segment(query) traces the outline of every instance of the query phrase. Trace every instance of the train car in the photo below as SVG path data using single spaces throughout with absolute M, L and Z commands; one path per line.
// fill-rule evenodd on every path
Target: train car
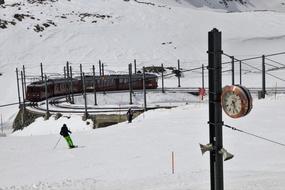
M 41 101 L 45 99 L 46 99 L 45 88 L 45 82 L 43 81 L 36 81 L 38 82 L 34 82 L 27 86 L 26 99 L 32 102 L 36 102 Z M 47 82 L 47 97 L 52 97 L 54 96 L 54 92 L 53 90 L 54 86 L 53 81 L 49 80 Z
M 72 91 L 74 93 L 79 93 L 83 91 L 83 82 L 80 77 L 76 77 L 71 80 L 63 79 L 65 78 L 57 79 L 51 79 L 47 81 L 47 98 L 57 96 L 65 95 Z M 129 90 L 129 75 L 106 75 L 102 76 L 95 76 L 95 83 L 96 91 L 106 91 L 125 90 Z M 38 81 L 32 83 L 27 86 L 26 99 L 32 102 L 38 102 L 46 99 L 45 90 L 45 81 Z M 135 90 L 143 88 L 143 74 L 133 74 L 131 82 L 132 88 Z M 146 86 L 147 89 L 152 89 L 157 88 L 157 76 L 153 74 L 145 74 Z M 85 76 L 85 83 L 87 91 L 94 91 L 94 80 L 93 76 Z
M 54 89 L 54 96 L 59 96 L 67 94 L 71 91 L 74 93 L 77 93 L 82 92 L 82 86 L 81 81 L 77 78 L 73 78 L 72 80 L 68 80 L 63 78 L 61 79 L 53 79 Z M 72 82 L 72 86 L 71 84 Z

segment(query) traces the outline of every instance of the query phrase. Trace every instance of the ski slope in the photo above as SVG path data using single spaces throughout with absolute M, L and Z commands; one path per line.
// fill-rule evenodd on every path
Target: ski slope
M 208 103 L 204 103 L 188 105 L 173 109 L 149 111 L 135 119 L 132 124 L 123 123 L 110 127 L 93 130 L 75 120 L 63 118 L 57 121 L 38 119 L 33 125 L 6 138 L 0 138 L 1 146 L 0 153 L 1 173 L 0 188 L 5 189 L 18 189 L 22 190 L 43 189 L 94 189 L 107 190 L 138 189 L 142 190 L 147 189 L 166 190 L 179 189 L 195 189 L 200 190 L 209 189 L 209 157 L 207 152 L 203 157 L 199 148 L 199 143 L 208 143 Z M 231 160 L 224 162 L 225 184 L 225 189 L 238 190 L 266 189 L 281 190 L 285 184 L 284 180 L 285 174 L 284 147 L 225 128 L 224 133 L 224 147 L 236 156 Z M 275 97 L 269 97 L 265 100 L 254 100 L 254 107 L 252 111 L 247 117 L 237 120 L 230 119 L 224 115 L 225 123 L 243 130 L 284 143 L 284 129 L 283 124 L 285 99 L 284 95 Z M 66 142 L 62 139 L 54 150 L 55 144 L 60 137 L 58 133 L 63 122 L 73 131 L 71 135 L 75 144 L 80 146 L 76 149 L 68 149 Z M 171 160 L 172 151 L 175 156 L 175 171 L 172 175 Z
M 92 64 L 98 65 L 99 59 L 103 61 L 107 73 L 126 72 L 128 64 L 136 58 L 138 67 L 154 65 L 176 66 L 178 58 L 183 68 L 187 69 L 207 64 L 207 33 L 215 27 L 223 32 L 223 51 L 240 59 L 278 52 L 284 52 L 285 34 L 284 24 L 285 20 L 283 1 L 247 0 L 247 6 L 232 1 L 227 8 L 217 0 L 213 1 L 183 0 L 178 1 L 149 0 L 147 4 L 134 1 L 113 0 L 43 1 L 43 4 L 34 3 L 30 4 L 25 0 L 6 0 L 6 6 L 0 6 L 0 19 L 9 22 L 6 29 L 0 29 L 0 88 L 0 105 L 18 102 L 15 69 L 25 65 L 27 74 L 34 77 L 40 73 L 40 63 L 44 64 L 44 73 L 63 74 L 63 68 L 68 60 L 77 72 L 81 63 L 85 72 L 89 72 Z M 208 102 L 202 102 L 183 106 L 174 109 L 149 111 L 135 119 L 132 124 L 122 123 L 111 127 L 93 130 L 77 115 L 68 115 L 58 120 L 51 119 L 46 121 L 40 118 L 25 130 L 10 134 L 12 122 L 18 110 L 17 106 L 1 107 L 0 111 L 8 137 L 0 138 L 0 189 L 10 190 L 15 189 L 23 190 L 42 189 L 71 189 L 126 190 L 130 189 L 149 190 L 182 190 L 189 189 L 202 190 L 209 189 L 209 158 L 207 154 L 202 157 L 198 143 L 208 144 Z M 234 159 L 224 163 L 225 179 L 225 189 L 236 190 L 240 189 L 249 190 L 283 190 L 285 185 L 284 179 L 285 175 L 284 147 L 224 128 L 224 145 L 227 150 L 235 155 Z M 226 124 L 284 143 L 284 116 L 285 96 L 280 95 L 262 100 L 254 99 L 254 108 L 248 117 L 236 120 L 223 116 Z M 58 133 L 64 122 L 73 131 L 72 138 L 81 148 L 69 150 L 63 139 L 55 146 L 60 137 Z M 260 75 L 249 68 L 244 68 L 251 71 L 243 77 L 245 86 L 261 86 Z M 182 86 L 200 86 L 200 73 L 186 73 L 181 82 Z M 270 77 L 266 83 L 271 86 L 284 86 L 284 82 Z M 175 153 L 175 174 L 171 173 L 171 152 Z M 166 81 L 166 86 L 176 86 L 177 78 L 171 78 Z M 225 73 L 223 84 L 230 84 L 230 73 Z M 284 77 L 284 70 L 272 71 L 277 77 Z M 21 22 L 14 18 L 14 14 L 25 14 Z M 276 56 L 273 60 L 284 63 L 285 56 Z M 261 60 L 249 63 L 260 66 Z M 230 61 L 224 56 L 222 61 Z

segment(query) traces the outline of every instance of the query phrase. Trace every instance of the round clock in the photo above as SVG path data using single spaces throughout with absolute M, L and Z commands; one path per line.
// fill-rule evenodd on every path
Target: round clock
M 229 116 L 233 118 L 239 118 L 245 116 L 251 111 L 252 107 L 252 98 L 250 93 L 248 89 L 242 86 L 238 85 L 232 85 L 230 86 L 225 86 L 223 89 L 221 97 L 221 102 L 224 112 Z

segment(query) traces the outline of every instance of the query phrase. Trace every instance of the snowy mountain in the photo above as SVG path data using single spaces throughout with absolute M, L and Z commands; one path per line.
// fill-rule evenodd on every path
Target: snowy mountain
M 180 58 L 182 68 L 187 69 L 207 64 L 208 32 L 214 28 L 221 30 L 223 35 L 223 51 L 240 59 L 278 52 L 284 52 L 285 36 L 285 9 L 284 0 L 143 0 L 5 0 L 5 4 L 0 6 L 0 105 L 18 102 L 15 69 L 25 65 L 29 80 L 39 76 L 41 63 L 43 63 L 45 74 L 59 76 L 63 71 L 63 67 L 69 60 L 75 71 L 79 71 L 79 64 L 83 64 L 83 68 L 87 73 L 93 64 L 97 65 L 99 58 L 105 64 L 107 73 L 126 72 L 128 64 L 137 59 L 138 67 L 153 65 L 175 66 Z M 4 138 L 0 137 L 0 189 L 9 190 L 15 189 L 24 190 L 44 189 L 69 190 L 89 189 L 108 190 L 129 190 L 133 189 L 148 190 L 183 190 L 187 189 L 204 190 L 209 189 L 209 160 L 207 154 L 202 157 L 198 143 L 208 143 L 208 105 L 206 100 L 168 110 L 155 110 L 146 112 L 134 120 L 132 124 L 123 123 L 109 127 L 94 130 L 77 115 L 66 115 L 57 120 L 52 117 L 45 122 L 42 117 L 22 131 L 11 134 Z M 225 189 L 236 190 L 284 190 L 285 167 L 283 146 L 284 140 L 284 113 L 285 99 L 284 95 L 276 95 L 260 101 L 254 96 L 254 108 L 248 116 L 238 120 L 234 120 L 224 116 L 225 123 L 279 142 L 281 146 L 230 130 L 224 129 L 224 147 L 236 156 L 225 163 Z M 81 148 L 69 150 L 64 139 L 60 139 L 58 133 L 63 123 L 66 123 L 73 133 L 72 138 Z M 0 107 L 0 112 L 5 125 L 9 130 L 18 110 L 17 106 Z M 260 87 L 260 73 L 252 71 L 249 66 L 243 80 L 243 85 Z M 181 82 L 182 86 L 200 86 L 200 73 L 186 73 Z M 267 86 L 285 86 L 284 82 L 268 77 Z M 171 94 L 171 97 L 162 95 L 156 96 L 155 100 L 170 101 L 179 97 Z M 175 174 L 171 173 L 171 152 L 175 153 Z M 129 102 L 124 95 L 115 98 L 111 96 L 112 101 Z M 166 86 L 176 86 L 176 78 L 166 80 Z M 279 70 L 272 73 L 281 78 L 285 77 L 284 70 Z M 273 61 L 285 63 L 285 56 L 274 57 Z M 224 85 L 230 82 L 230 74 L 224 73 Z M 257 67 L 261 65 L 260 60 L 250 63 Z M 101 99 L 108 101 L 107 96 L 102 96 Z M 225 56 L 222 61 L 230 61 Z
M 265 0 L 183 0 L 186 2 L 194 6 L 199 8 L 206 7 L 213 9 L 223 9 L 229 11 L 235 12 L 240 11 L 246 11 L 261 10 L 280 11 L 284 12 L 285 8 L 285 4 L 284 0 L 267 1 Z

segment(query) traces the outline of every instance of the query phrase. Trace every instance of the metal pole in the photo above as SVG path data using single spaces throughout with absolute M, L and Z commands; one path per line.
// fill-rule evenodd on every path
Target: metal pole
M 102 69 L 101 67 L 102 71 L 102 75 L 104 76 L 104 64 L 102 63 L 101 65 Z
M 64 80 L 66 80 L 66 74 L 67 70 L 66 72 L 66 67 L 64 65 Z M 68 102 L 68 98 L 67 94 L 65 95 L 66 101 L 67 102 Z
M 72 66 L 70 66 L 70 85 L 71 89 L 70 87 L 71 93 L 71 102 L 69 103 L 74 104 L 74 99 L 73 84 L 73 79 Z
M 19 108 L 21 107 L 21 103 L 20 90 L 19 81 L 18 72 L 18 68 L 16 68 L 16 72 L 17 84 L 18 94 Z
M 41 73 L 41 80 L 44 81 L 43 72 L 43 67 L 42 63 L 40 63 Z
M 25 95 L 24 92 L 25 94 L 24 87 L 24 82 L 23 75 L 23 71 L 21 71 L 21 76 L 22 90 L 23 104 L 23 108 L 25 111 Z
M 130 100 L 129 104 L 133 104 L 132 99 L 132 65 L 130 64 L 128 65 L 129 69 L 129 92 Z
M 83 84 L 83 80 L 82 69 L 82 64 L 80 64 L 80 77 Z
M 2 136 L 4 133 L 3 128 L 3 124 L 2 115 L 1 113 L 1 126 Z
M 178 58 L 178 87 L 181 87 L 180 82 L 180 60 Z
M 205 88 L 204 85 L 204 64 L 202 64 L 202 88 L 204 89 Z
M 95 71 L 95 67 L 93 64 L 93 82 L 94 96 L 94 105 L 97 105 L 97 101 L 96 88 L 96 82 Z
M 67 85 L 68 98 L 68 102 L 72 103 L 71 102 L 71 98 L 70 93 L 71 95 L 70 88 L 70 83 L 68 81 L 70 80 L 69 71 L 69 63 L 67 60 L 66 65 L 66 70 L 67 80 L 66 78 L 65 82 Z
M 232 62 L 231 61 L 232 65 L 232 85 L 236 84 L 235 83 L 235 78 L 234 74 L 235 70 L 234 65 L 235 61 L 234 56 L 231 56 Z
M 23 77 L 24 77 L 24 92 L 25 92 L 25 95 L 26 95 L 27 87 L 26 87 L 26 73 L 25 73 L 25 66 L 23 65 Z M 26 96 L 25 96 L 26 97 Z
M 82 68 L 82 64 L 80 64 L 80 74 L 82 89 L 83 87 L 83 81 Z M 82 93 L 83 95 L 83 92 Z
M 136 75 L 137 72 L 136 59 L 134 59 L 134 72 Z
M 49 109 L 48 94 L 48 90 L 47 81 L 47 77 L 45 74 L 45 91 L 46 105 L 46 119 L 49 117 L 50 113 L 49 114 Z
M 102 74 L 101 65 L 101 60 L 99 60 L 99 76 L 103 75 Z
M 265 55 L 262 55 L 262 98 L 265 98 L 266 90 L 266 82 L 265 67 Z
M 83 71 L 83 93 L 84 91 L 83 96 L 84 100 L 85 110 L 84 118 L 87 119 L 88 118 L 87 105 L 86 89 L 85 77 L 85 74 Z
M 162 93 L 165 93 L 164 86 L 164 67 L 162 63 L 161 66 L 162 72 L 161 70 L 162 74 Z
M 145 84 L 146 80 L 145 75 L 145 67 L 143 67 L 143 86 L 144 100 L 144 111 L 147 111 L 147 107 L 146 96 L 146 88 Z
M 240 75 L 240 85 L 242 85 L 242 61 L 239 61 L 239 65 Z
M 221 56 L 222 52 L 221 45 L 221 33 L 217 29 L 213 29 L 213 30 L 209 32 L 208 37 L 209 38 L 208 45 L 208 55 L 209 63 L 208 67 L 209 71 L 209 80 L 208 78 L 209 86 L 209 131 L 210 143 L 213 145 L 214 149 L 213 151 L 210 151 L 210 166 L 211 186 L 211 190 L 223 190 L 223 155 L 218 152 L 223 148 L 222 125 L 223 127 L 222 114 L 221 100 L 222 86 L 222 78 Z

